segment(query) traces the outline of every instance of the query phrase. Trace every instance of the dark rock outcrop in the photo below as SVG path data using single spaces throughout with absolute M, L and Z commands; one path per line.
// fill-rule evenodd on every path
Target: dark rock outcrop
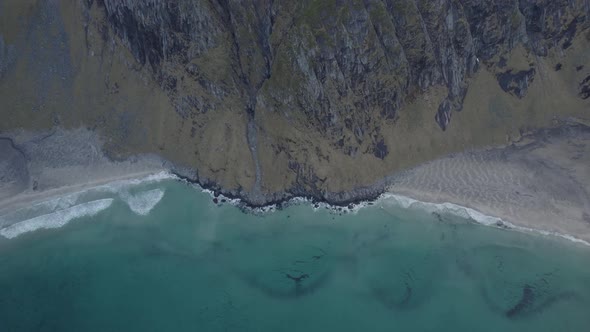
M 376 197 L 391 183 L 386 181 L 392 174 L 445 154 L 488 145 L 503 144 L 520 136 L 519 128 L 538 129 L 561 116 L 576 117 L 585 115 L 589 89 L 584 66 L 590 38 L 590 4 L 588 0 L 301 0 L 175 0 L 88 0 L 80 1 L 21 1 L 0 14 L 3 30 L 0 36 L 0 130 L 7 132 L 16 128 L 39 129 L 86 126 L 104 138 L 106 152 L 115 159 L 139 153 L 157 153 L 187 172 L 178 172 L 206 187 L 245 199 L 255 207 L 295 196 L 303 196 L 343 204 Z M 564 94 L 557 99 L 542 91 Z M 559 83 L 564 89 L 551 89 Z
M 590 96 L 590 75 L 588 75 L 585 79 L 580 82 L 579 87 L 579 96 L 583 99 L 588 99 Z
M 518 97 L 518 98 L 522 98 L 526 95 L 528 87 L 533 80 L 535 75 L 535 68 L 530 69 L 525 71 L 525 70 L 514 73 L 513 74 L 511 69 L 503 73 L 498 74 L 497 78 L 501 88 L 506 92 L 510 93 Z
M 16 58 L 16 51 L 13 45 L 6 45 L 3 38 L 0 33 L 0 79 L 2 78 L 3 74 L 14 62 Z
M 179 113 L 190 117 L 191 112 L 206 112 L 225 105 L 235 98 L 241 101 L 245 109 L 255 110 L 260 106 L 272 111 L 290 110 L 302 113 L 324 135 L 343 136 L 347 131 L 346 120 L 355 133 L 369 133 L 373 125 L 368 117 L 369 110 L 379 109 L 385 120 L 392 119 L 401 107 L 432 86 L 441 85 L 447 88 L 448 96 L 439 106 L 435 119 L 443 131 L 450 123 L 452 112 L 461 110 L 467 88 L 467 79 L 477 71 L 480 61 L 490 67 L 520 43 L 539 56 L 547 54 L 547 50 L 558 45 L 564 49 L 569 48 L 577 29 L 588 29 L 590 6 L 587 1 L 505 0 L 492 2 L 483 0 L 439 0 L 277 1 L 124 1 L 105 0 L 95 2 L 103 7 L 109 23 L 131 51 L 140 64 L 151 66 L 155 77 L 174 99 Z M 498 81 L 504 90 L 522 99 L 535 73 L 534 69 L 513 73 L 509 71 L 498 75 Z M 195 80 L 202 89 L 198 91 L 179 91 L 176 86 L 185 79 Z M 213 60 L 232 69 L 224 74 L 211 70 Z

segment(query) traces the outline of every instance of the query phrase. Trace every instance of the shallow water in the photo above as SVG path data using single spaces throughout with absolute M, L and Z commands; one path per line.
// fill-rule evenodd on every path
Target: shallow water
M 245 214 L 231 205 L 214 205 L 210 196 L 182 183 L 167 180 L 159 183 L 142 184 L 120 191 L 86 195 L 88 201 L 113 198 L 111 206 L 92 216 L 83 216 L 58 229 L 43 229 L 23 234 L 13 239 L 0 239 L 0 331 L 327 331 L 445 331 L 586 331 L 590 325 L 590 249 L 567 241 L 481 226 L 447 215 L 434 216 L 428 213 L 400 208 L 391 201 L 381 201 L 354 214 L 336 214 L 304 204 L 260 216 Z

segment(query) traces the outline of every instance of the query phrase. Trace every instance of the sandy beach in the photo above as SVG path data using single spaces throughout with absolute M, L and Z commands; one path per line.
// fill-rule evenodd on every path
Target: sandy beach
M 390 193 L 429 203 L 450 203 L 469 208 L 485 215 L 499 218 L 518 227 L 526 228 L 572 236 L 590 243 L 590 128 L 578 124 L 549 129 L 526 135 L 510 146 L 460 153 L 441 158 L 397 174 L 386 180 L 392 183 L 388 189 Z M 167 170 L 172 165 L 155 156 L 141 156 L 122 161 L 113 161 L 102 153 L 102 143 L 96 134 L 86 129 L 68 130 L 57 129 L 51 132 L 39 134 L 21 132 L 0 138 L 0 152 L 3 157 L 0 161 L 0 216 L 38 202 L 118 181 L 141 178 Z
M 473 209 L 487 215 L 496 217 L 520 227 L 569 235 L 590 243 L 590 130 L 584 126 L 573 126 L 539 132 L 533 135 L 526 136 L 519 142 L 507 147 L 462 153 L 435 160 L 429 163 L 416 167 L 395 177 L 394 184 L 388 189 L 392 193 L 409 197 L 423 202 L 440 203 L 448 202 Z
M 123 161 L 113 161 L 103 154 L 101 148 L 102 144 L 97 135 L 87 129 L 67 130 L 58 129 L 50 132 L 35 134 L 23 132 L 12 133 L 0 139 L 0 179 L 0 216 L 33 204 L 42 201 L 114 182 L 142 178 L 165 170 L 162 160 L 155 156 L 142 156 Z

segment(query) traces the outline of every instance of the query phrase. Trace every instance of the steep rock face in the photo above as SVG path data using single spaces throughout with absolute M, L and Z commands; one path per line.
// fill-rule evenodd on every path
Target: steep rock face
M 107 86 L 83 92 L 90 96 L 99 96 L 96 114 L 88 115 L 57 110 L 50 115 L 58 120 L 71 118 L 100 130 L 108 127 L 120 135 L 111 145 L 131 145 L 129 136 L 142 151 L 155 151 L 196 170 L 200 182 L 221 183 L 236 194 L 252 194 L 252 200 L 266 200 L 261 196 L 285 192 L 325 197 L 330 193 L 366 186 L 393 172 L 438 155 L 474 146 L 496 143 L 524 129 L 547 123 L 549 116 L 540 110 L 534 118 L 528 111 L 539 106 L 534 101 L 554 76 L 546 70 L 564 57 L 574 59 L 560 70 L 560 79 L 568 83 L 567 91 L 583 102 L 588 95 L 586 56 L 589 38 L 590 0 L 301 0 L 197 0 L 70 0 L 58 3 L 49 2 L 43 6 L 60 7 L 64 29 L 69 31 L 70 54 L 84 53 L 72 61 L 78 73 L 88 73 L 85 62 L 95 61 L 96 81 Z M 0 81 L 15 63 L 15 54 L 27 49 L 10 40 L 4 41 L 0 30 Z M 131 104 L 151 109 L 119 111 L 133 98 L 157 101 L 152 105 L 136 100 Z M 3 0 L 13 8 L 27 7 L 15 0 Z M 3 127 L 24 126 L 19 118 Z M 65 80 L 73 90 L 83 77 L 74 84 L 68 76 Z M 31 17 L 28 27 L 43 27 Z M 78 31 L 83 31 L 83 42 L 75 42 Z
M 498 73 L 497 78 L 501 88 L 506 92 L 508 92 L 520 98 L 525 97 L 528 87 L 533 80 L 535 75 L 535 70 L 536 69 L 532 68 L 528 70 L 523 70 L 513 74 L 511 69 L 503 73 Z
M 229 37 L 226 24 L 227 17 L 222 17 L 223 13 L 218 13 L 206 2 L 182 1 L 178 2 L 158 1 L 122 1 L 106 0 L 97 4 L 104 7 L 107 19 L 115 32 L 129 49 L 139 64 L 148 65 L 151 69 L 157 82 L 173 97 L 177 112 L 183 117 L 189 116 L 191 112 L 206 112 L 222 103 L 225 96 L 229 94 L 240 95 L 239 82 L 234 82 L 236 72 L 235 63 L 231 62 L 233 50 L 221 41 Z M 224 59 L 223 64 L 230 67 L 222 71 L 195 62 L 208 56 L 220 47 L 221 55 Z M 198 83 L 199 90 L 189 94 L 178 93 L 179 86 L 185 77 Z
M 580 82 L 579 87 L 579 96 L 583 99 L 588 99 L 590 96 L 590 75 L 588 76 Z
M 378 109 L 384 119 L 393 120 L 401 107 L 435 84 L 447 87 L 448 95 L 437 110 L 436 121 L 443 130 L 450 124 L 451 112 L 461 110 L 463 100 L 468 88 L 465 80 L 476 72 L 481 61 L 490 66 L 520 43 L 539 56 L 545 55 L 550 47 L 568 48 L 577 30 L 588 28 L 589 1 L 489 0 L 421 0 L 291 1 L 124 1 L 104 0 L 96 4 L 104 7 L 108 21 L 130 49 L 139 63 L 150 65 L 158 82 L 173 96 L 179 114 L 186 116 L 192 112 L 204 112 L 224 106 L 224 96 L 235 95 L 251 113 L 258 107 L 265 107 L 275 111 L 291 110 L 302 113 L 319 131 L 340 134 L 350 130 L 351 138 L 361 141 L 375 126 L 362 110 Z M 178 92 L 179 81 L 188 78 L 199 82 L 203 90 L 185 94 Z M 232 69 L 220 72 L 211 68 L 209 56 Z
M 7 69 L 7 68 L 11 66 L 14 61 L 16 56 L 14 46 L 10 45 L 6 46 L 3 39 L 1 35 L 0 38 L 0 79 L 2 78 L 3 74 Z

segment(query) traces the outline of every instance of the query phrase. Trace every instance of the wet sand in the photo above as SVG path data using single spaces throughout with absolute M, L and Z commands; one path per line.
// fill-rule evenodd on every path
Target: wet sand
M 550 129 L 523 136 L 521 140 L 507 147 L 465 152 L 438 159 L 383 180 L 392 183 L 389 192 L 425 202 L 440 203 L 447 202 L 474 209 L 486 215 L 498 217 L 517 226 L 570 235 L 590 243 L 590 140 L 590 128 L 583 125 L 568 125 Z M 96 134 L 86 129 L 68 130 L 57 129 L 53 131 L 39 134 L 20 132 L 0 136 L 0 216 L 33 203 L 115 181 L 139 178 L 169 169 L 173 166 L 156 156 L 142 156 L 123 161 L 113 161 L 102 153 L 102 143 Z
M 447 202 L 474 209 L 484 214 L 500 218 L 517 226 L 569 235 L 590 243 L 590 128 L 580 125 L 544 131 L 525 137 L 519 142 L 507 147 L 462 153 L 435 160 L 407 171 L 395 177 L 394 183 L 389 189 L 392 193 L 410 197 L 420 201 L 439 203 Z
M 26 164 L 26 158 L 21 152 L 14 148 L 11 140 L 0 138 L 0 202 L 26 189 L 28 181 L 28 174 Z
M 58 129 L 44 133 L 16 132 L 0 136 L 0 215 L 10 212 L 37 202 L 117 181 L 144 177 L 165 170 L 162 160 L 155 156 L 142 156 L 123 161 L 113 161 L 102 153 L 102 143 L 96 134 L 86 129 L 68 130 Z

